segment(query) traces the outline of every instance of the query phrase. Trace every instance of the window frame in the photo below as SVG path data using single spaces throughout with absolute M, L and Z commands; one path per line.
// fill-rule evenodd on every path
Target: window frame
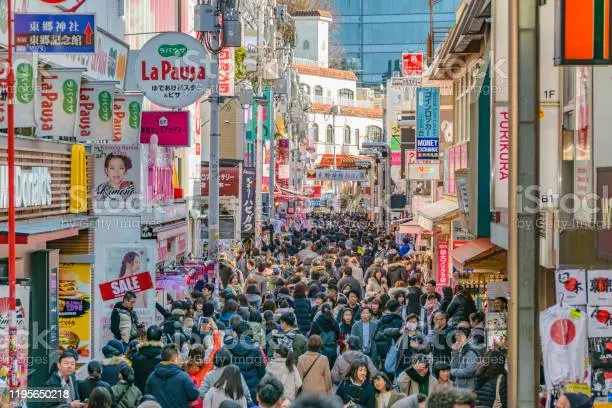
M 333 144 L 335 143 L 334 136 L 334 130 L 332 125 L 331 124 L 326 127 L 326 139 L 325 139 L 327 144 Z

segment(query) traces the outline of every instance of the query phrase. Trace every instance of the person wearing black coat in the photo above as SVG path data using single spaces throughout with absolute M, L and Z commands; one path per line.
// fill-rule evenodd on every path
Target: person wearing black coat
M 75 372 L 76 364 L 76 355 L 69 351 L 68 351 L 61 354 L 58 361 L 50 373 L 48 380 L 44 383 L 43 388 L 62 389 L 69 391 L 69 397 L 62 401 L 43 403 L 44 408 L 63 408 L 69 406 L 71 402 L 78 401 L 82 401 L 79 394 Z
M 157 365 L 161 362 L 162 356 L 163 344 L 161 343 L 162 329 L 156 325 L 148 327 L 147 334 L 147 341 L 141 343 L 138 347 L 137 351 L 131 358 L 135 381 L 134 384 L 144 393 L 145 384 L 149 376 L 154 370 Z
M 329 303 L 325 303 L 318 314 L 312 325 L 310 335 L 318 335 L 321 337 L 323 345 L 320 353 L 324 355 L 328 358 L 330 369 L 334 366 L 338 353 L 338 340 L 340 336 L 339 326 L 333 316 L 331 307 Z
M 443 295 L 440 301 L 440 308 L 439 310 L 446 313 L 447 310 L 452 300 L 453 296 L 452 288 L 449 286 L 444 286 L 442 290 Z
M 311 304 L 310 300 L 306 296 L 307 286 L 302 281 L 296 284 L 294 291 L 294 306 L 293 306 L 298 326 L 303 335 L 307 335 L 311 327 L 311 318 L 312 314 L 311 308 Z
M 417 286 L 417 281 L 416 277 L 410 277 L 408 281 L 408 285 L 406 297 L 406 306 L 405 315 L 415 314 L 420 317 L 421 307 L 420 300 L 423 293 L 420 287 Z
M 392 345 L 392 339 L 385 335 L 385 330 L 396 328 L 398 329 L 402 327 L 404 323 L 402 317 L 397 312 L 399 307 L 399 303 L 393 299 L 387 302 L 387 308 L 389 312 L 384 314 L 378 323 L 378 325 L 374 337 L 378 356 L 382 359 L 384 359 Z
M 105 388 L 111 393 L 111 386 L 106 382 L 101 380 L 102 376 L 102 372 L 103 368 L 101 363 L 94 360 L 89 362 L 87 368 L 89 376 L 87 379 L 78 381 L 78 391 L 79 395 L 82 400 L 88 399 L 91 392 L 94 388 L 99 387 Z
M 498 397 L 501 404 L 502 408 L 508 408 L 507 393 L 507 374 L 505 370 L 505 359 L 503 353 L 496 351 L 490 351 L 485 356 L 481 364 L 478 368 L 477 373 L 476 384 L 474 392 L 476 396 L 475 406 L 480 407 L 492 407 Z
M 451 320 L 453 325 L 457 325 L 459 323 L 463 321 L 469 321 L 470 314 L 476 311 L 475 303 L 474 302 L 470 295 L 466 293 L 462 285 L 456 285 L 456 293 L 446 311 L 446 312 Z
M 341 382 L 336 391 L 336 395 L 342 399 L 343 404 L 353 404 L 361 408 L 376 408 L 376 392 L 372 384 L 369 380 L 370 376 L 368 366 L 365 361 L 358 360 L 351 364 L 351 371 L 345 380 Z

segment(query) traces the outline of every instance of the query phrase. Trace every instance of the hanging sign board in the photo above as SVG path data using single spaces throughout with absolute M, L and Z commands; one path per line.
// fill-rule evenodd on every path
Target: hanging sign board
M 211 83 L 207 77 L 207 68 L 210 64 L 211 58 L 199 42 L 194 38 L 184 33 L 163 33 L 154 37 L 146 43 L 139 52 L 135 62 L 135 74 L 138 87 L 150 101 L 160 106 L 168 108 L 182 108 L 199 100 Z
M 139 142 L 141 127 L 142 107 L 143 95 L 139 93 L 133 93 L 129 94 L 116 94 L 114 98 L 113 110 L 114 114 L 113 125 L 113 141 L 126 144 L 135 144 Z
M 82 69 L 47 69 L 40 72 L 39 82 L 40 92 L 37 96 L 36 111 L 37 128 L 36 133 L 37 136 L 72 136 L 74 133 L 75 123 L 77 116 L 79 101 Z
M 189 111 L 148 111 L 142 113 L 142 119 L 140 139 L 140 143 L 145 144 L 149 143 L 152 135 L 158 135 L 158 146 L 190 146 L 189 122 L 190 123 Z
M 16 51 L 21 52 L 58 53 L 94 53 L 96 31 L 95 14 L 75 14 L 71 13 L 55 14 L 14 14 L 15 41 Z
M 35 91 L 38 80 L 38 57 L 34 54 L 25 54 L 15 54 L 13 62 L 15 69 L 14 74 L 16 83 L 14 103 L 15 107 L 15 127 L 35 127 Z M 7 75 L 9 66 L 6 53 L 0 55 L 0 93 L 7 92 Z M 8 128 L 8 110 L 6 98 L 0 98 L 0 128 Z
M 78 141 L 108 141 L 113 140 L 113 90 L 115 86 L 115 82 L 96 82 L 84 82 L 80 88 L 79 114 L 77 124 L 75 128 L 75 136 Z
M 402 72 L 403 76 L 407 77 L 414 76 L 418 76 L 422 75 L 423 71 L 423 53 L 403 53 L 402 58 Z
M 416 148 L 417 160 L 439 160 L 439 142 L 440 120 L 440 90 L 437 88 L 417 88 L 417 97 L 416 140 L 417 144 Z

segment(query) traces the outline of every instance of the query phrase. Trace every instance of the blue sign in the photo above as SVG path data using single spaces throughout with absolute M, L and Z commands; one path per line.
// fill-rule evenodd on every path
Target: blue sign
M 91 14 L 74 14 L 66 13 L 64 14 L 15 14 L 15 39 L 16 51 L 21 52 L 56 53 L 95 53 L 95 16 Z
M 416 140 L 417 144 L 416 149 L 416 160 L 439 160 L 439 140 L 440 118 L 440 93 L 439 88 L 417 88 L 417 101 Z

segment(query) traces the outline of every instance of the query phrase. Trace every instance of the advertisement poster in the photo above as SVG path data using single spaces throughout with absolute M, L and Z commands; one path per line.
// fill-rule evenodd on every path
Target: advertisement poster
M 417 88 L 417 99 L 416 138 L 417 144 L 416 148 L 417 160 L 440 160 L 439 150 L 440 116 L 440 92 L 439 88 Z
M 118 143 L 129 144 L 135 144 L 139 142 L 141 127 L 141 122 L 143 95 L 138 93 L 133 93 L 129 94 L 115 94 L 113 109 L 114 114 L 113 125 L 113 141 Z
M 100 356 L 100 350 L 113 336 L 110 330 L 110 318 L 113 307 L 122 299 L 103 300 L 99 289 L 100 285 L 121 279 L 128 279 L 148 271 L 154 271 L 154 254 L 151 246 L 129 243 L 106 245 L 99 256 L 103 257 L 102 268 L 96 274 L 96 319 L 95 323 L 96 333 L 96 356 Z M 134 308 L 140 322 L 144 323 L 147 327 L 154 323 L 155 315 L 155 291 L 152 284 L 150 289 L 137 293 Z M 151 283 L 154 278 L 153 274 L 149 273 Z
M 242 175 L 242 192 L 241 197 L 242 203 L 241 226 L 241 234 L 244 236 L 249 236 L 255 232 L 255 217 L 254 219 L 255 211 L 255 179 L 256 175 L 255 168 L 251 167 L 244 167 Z
M 140 143 L 148 144 L 152 135 L 158 135 L 158 146 L 190 146 L 190 133 L 189 124 L 190 122 L 189 111 L 147 111 L 142 113 L 142 118 L 140 138 Z
M 140 156 L 139 145 L 95 145 L 93 149 L 95 157 L 94 185 L 95 191 L 95 199 L 99 201 L 112 200 L 127 200 L 139 198 L 141 193 Z
M 438 275 L 437 284 L 440 286 L 447 286 L 449 283 L 449 245 L 448 241 L 444 240 L 445 241 L 438 241 Z
M 612 307 L 608 306 L 587 306 L 588 332 L 588 338 L 603 337 L 612 337 Z
M 557 303 L 561 302 L 573 306 L 587 305 L 587 292 L 586 271 L 578 269 L 579 270 L 560 270 L 556 271 L 555 281 L 557 297 Z
M 39 87 L 40 93 L 36 95 L 37 99 L 36 104 L 36 121 L 37 125 L 36 132 L 36 136 L 73 136 L 79 105 L 80 90 L 82 69 L 67 69 L 48 69 L 40 70 L 39 81 Z
M 38 79 L 38 59 L 36 54 L 23 54 L 15 53 L 13 63 L 15 67 L 14 76 L 16 81 L 14 102 L 15 106 L 15 127 L 35 127 L 35 91 Z M 6 92 L 6 82 L 8 71 L 8 65 L 7 54 L 0 54 L 0 92 Z M 6 98 L 0 98 L 0 128 L 8 128 L 8 110 Z
M 588 344 L 589 356 L 591 363 L 592 367 L 599 367 L 605 365 L 612 365 L 612 337 L 600 337 L 598 338 L 592 338 L 588 339 Z
M 603 306 L 612 305 L 612 270 L 589 270 L 587 273 L 588 295 L 588 304 L 591 306 Z
M 75 128 L 75 136 L 79 142 L 98 141 L 109 141 L 113 140 L 113 110 L 114 108 L 113 93 L 116 83 L 99 81 L 100 82 L 86 82 L 82 83 L 80 91 L 79 105 L 77 126 Z
M 29 311 L 30 297 L 30 288 L 25 286 L 16 285 L 16 318 L 17 328 L 16 349 L 17 363 L 14 375 L 15 386 L 18 388 L 23 388 L 27 387 L 28 362 L 28 341 L 30 317 Z M 8 328 L 9 316 L 9 290 L 7 284 L 0 287 L 0 384 L 8 383 L 9 363 L 9 332 Z M 7 405 L 2 403 L 3 407 Z
M 86 362 L 90 360 L 91 354 L 91 278 L 92 274 L 91 265 L 87 264 L 61 263 L 59 269 L 58 310 L 59 340 L 60 350 L 71 349 L 75 350 L 79 356 L 79 362 Z
M 593 368 L 591 375 L 591 389 L 592 397 L 596 398 L 603 398 L 607 403 L 608 397 L 608 389 L 612 388 L 612 369 L 606 368 Z
M 153 284 L 150 272 L 143 272 L 135 275 L 126 275 L 118 279 L 100 284 L 99 287 L 102 299 L 105 301 L 120 299 L 128 292 L 132 292 L 136 294 L 146 291 L 153 288 Z

